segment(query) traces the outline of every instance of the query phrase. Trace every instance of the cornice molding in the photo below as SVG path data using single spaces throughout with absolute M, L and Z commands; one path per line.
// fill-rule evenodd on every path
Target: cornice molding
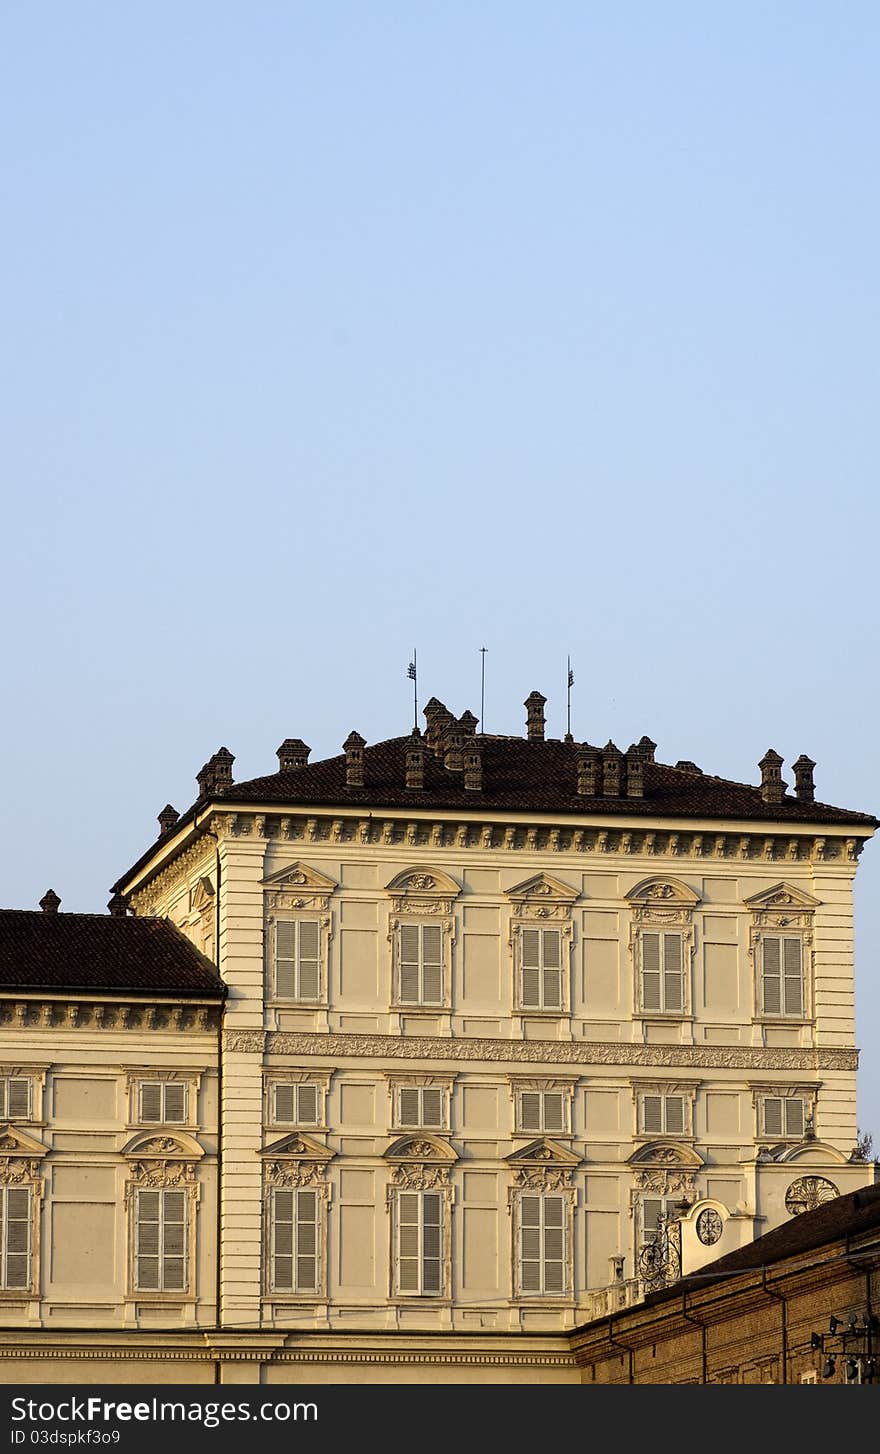
M 369 1035 L 247 1030 L 227 1030 L 224 1035 L 225 1051 L 271 1055 L 322 1056 L 362 1059 L 509 1062 L 619 1066 L 641 1065 L 768 1070 L 855 1070 L 858 1064 L 858 1050 L 839 1048 L 810 1049 L 650 1044 L 628 1044 L 620 1042 L 533 1041 Z
M 10 1026 L 23 1029 L 160 1030 L 188 1032 L 218 1030 L 222 1014 L 222 1004 L 179 1003 L 170 1004 L 158 998 L 128 999 L 124 994 L 93 997 L 72 996 L 21 998 L 13 996 L 0 996 L 0 1028 Z

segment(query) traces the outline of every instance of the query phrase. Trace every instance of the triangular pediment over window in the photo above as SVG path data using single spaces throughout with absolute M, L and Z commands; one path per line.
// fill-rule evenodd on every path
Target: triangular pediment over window
M 699 895 L 690 887 L 678 879 L 664 876 L 645 879 L 628 891 L 624 896 L 629 902 L 643 906 L 694 908 L 701 900 Z
M 0 1155 L 5 1157 L 16 1156 L 31 1158 L 43 1157 L 49 1149 L 34 1137 L 11 1124 L 0 1125 Z
M 678 1167 L 695 1168 L 704 1166 L 703 1159 L 689 1146 L 661 1140 L 656 1140 L 641 1147 L 627 1159 L 629 1165 L 663 1168 Z
M 180 1159 L 190 1161 L 201 1158 L 205 1151 L 193 1137 L 179 1131 L 172 1135 L 159 1133 L 155 1131 L 141 1132 L 132 1137 L 124 1147 L 122 1154 L 128 1158 L 143 1158 Z
M 294 1160 L 327 1162 L 336 1154 L 313 1138 L 300 1132 L 287 1134 L 263 1148 L 262 1155 L 277 1159 L 283 1158 Z
M 429 1163 L 449 1164 L 458 1160 L 457 1154 L 448 1141 L 441 1137 L 414 1134 L 397 1138 L 384 1152 L 385 1159 L 394 1162 L 407 1162 L 414 1161 Z
M 567 1148 L 549 1138 L 543 1137 L 537 1139 L 521 1149 L 509 1154 L 504 1159 L 510 1165 L 534 1167 L 535 1166 L 569 1168 L 580 1164 L 581 1159 Z
M 506 890 L 506 896 L 518 903 L 527 903 L 547 901 L 558 903 L 572 904 L 579 896 L 578 891 L 543 871 Z
M 293 892 L 298 891 L 307 894 L 316 894 L 327 895 L 335 891 L 338 886 L 337 882 L 308 865 L 297 862 L 269 876 L 262 881 L 264 888 L 287 889 Z
M 752 910 L 792 910 L 796 911 L 813 910 L 819 907 L 821 902 L 804 891 L 784 882 L 780 882 L 771 888 L 745 899 L 744 903 Z
M 207 877 L 201 876 L 194 889 L 192 896 L 192 911 L 201 911 L 208 907 L 213 907 L 215 899 L 215 894 L 213 886 Z

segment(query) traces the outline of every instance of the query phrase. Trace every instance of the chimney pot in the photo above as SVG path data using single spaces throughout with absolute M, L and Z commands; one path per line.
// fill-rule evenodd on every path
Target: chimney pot
M 463 749 L 466 733 L 461 721 L 451 716 L 443 737 L 444 766 L 448 771 L 459 772 L 463 770 Z
M 353 729 L 343 745 L 346 758 L 346 787 L 364 787 L 364 753 L 365 739 Z
M 529 740 L 536 741 L 543 741 L 545 733 L 545 719 L 544 708 L 547 698 L 535 689 L 526 699 L 524 703 L 527 710 L 527 735 Z
M 232 767 L 235 760 L 234 755 L 224 746 L 215 753 L 212 759 L 214 774 L 213 791 L 222 792 L 233 785 Z
M 307 765 L 311 748 L 300 739 L 287 738 L 279 747 L 276 754 L 279 761 L 279 771 L 284 772 L 296 769 Z
M 55 892 L 50 887 L 39 902 L 39 906 L 44 914 L 57 914 L 61 901 Z
M 644 760 L 653 763 L 655 759 L 655 755 L 657 744 L 650 739 L 647 735 L 643 735 L 638 745 Z
M 173 830 L 179 819 L 179 812 L 171 805 L 167 803 L 158 816 L 157 820 L 160 826 L 160 837 L 165 837 Z
M 578 752 L 577 763 L 577 795 L 596 796 L 598 789 L 599 767 L 599 755 L 595 748 L 584 747 Z
M 466 791 L 482 792 L 482 755 L 479 749 L 474 745 L 469 745 L 464 752 L 464 767 L 463 786 Z
M 445 705 L 435 697 L 431 697 L 423 709 L 426 720 L 426 746 L 438 756 L 443 749 L 444 736 L 448 726 L 454 721 L 453 714 L 449 712 Z
M 111 915 L 115 917 L 126 917 L 128 912 L 128 898 L 120 892 L 116 892 L 111 898 L 108 903 L 108 909 Z
M 424 785 L 424 744 L 421 734 L 418 729 L 414 728 L 407 742 L 405 761 L 405 785 L 407 789 L 420 790 Z
M 602 752 L 603 774 L 603 796 L 621 796 L 621 771 L 623 759 L 623 754 L 610 739 Z
M 644 759 L 638 745 L 632 744 L 625 755 L 626 783 L 626 793 L 628 797 L 639 798 L 644 797 Z
M 762 799 L 766 804 L 782 803 L 786 785 L 781 777 L 781 768 L 783 759 L 773 748 L 769 748 L 759 764 L 762 776 L 760 791 Z
M 816 763 L 805 754 L 801 754 L 793 764 L 793 769 L 795 776 L 795 793 L 798 800 L 812 803 L 815 799 L 815 792 L 813 774 Z

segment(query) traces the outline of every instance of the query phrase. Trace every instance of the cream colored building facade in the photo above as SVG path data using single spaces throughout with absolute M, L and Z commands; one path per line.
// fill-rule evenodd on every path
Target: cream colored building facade
M 857 1148 L 852 889 L 858 855 L 876 820 L 814 803 L 810 760 L 798 759 L 794 794 L 785 791 L 775 753 L 762 760 L 760 788 L 704 776 L 692 763 L 659 764 L 647 737 L 627 751 L 544 740 L 543 699 L 531 694 L 525 739 L 483 737 L 432 699 L 426 732 L 369 747 L 353 732 L 339 757 L 311 765 L 299 739 L 281 745 L 278 773 L 237 786 L 225 748 L 199 774 L 200 797 L 183 817 L 164 809 L 159 840 L 114 887 L 134 918 L 168 920 L 217 966 L 227 994 L 223 1006 L 155 1008 L 154 1020 L 92 1007 L 70 1020 L 0 1025 L 4 1074 L 33 1076 L 35 1116 L 10 1126 L 6 1181 L 26 1163 L 34 1187 L 33 1282 L 27 1299 L 1 1292 L 19 1334 L 0 1343 L 2 1376 L 47 1381 L 45 1356 L 55 1358 L 54 1377 L 168 1381 L 289 1381 L 578 1381 L 567 1334 L 590 1319 L 639 1300 L 646 1288 L 745 1244 L 805 1208 L 873 1179 Z M 146 1092 L 150 1124 L 143 1119 L 145 1081 L 183 1086 Z M 138 1190 L 184 1192 L 160 1203 Z

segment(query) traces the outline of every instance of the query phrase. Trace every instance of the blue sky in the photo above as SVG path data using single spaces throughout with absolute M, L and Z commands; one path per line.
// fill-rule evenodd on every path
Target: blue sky
M 522 731 L 524 697 L 535 686 L 547 694 L 550 733 L 563 733 L 566 653 L 575 666 L 574 733 L 598 743 L 654 737 L 662 760 L 693 759 L 708 771 L 752 782 L 765 749 L 816 758 L 819 799 L 880 814 L 875 588 L 878 282 L 877 100 L 880 12 L 872 3 L 684 4 L 359 3 L 7 4 L 0 6 L 0 142 L 3 189 L 0 385 L 4 489 L 3 903 L 31 907 L 51 882 L 67 909 L 103 910 L 109 885 L 153 837 L 158 809 L 191 801 L 196 770 L 222 742 L 236 754 L 238 778 L 271 771 L 282 738 L 302 735 L 318 756 L 336 752 L 352 727 L 371 740 L 405 731 L 411 718 L 406 665 L 417 644 L 423 692 L 479 712 L 479 646 L 487 645 L 487 729 Z M 878 845 L 867 846 L 857 880 L 858 1041 L 862 1048 L 860 1124 L 880 1137 Z

